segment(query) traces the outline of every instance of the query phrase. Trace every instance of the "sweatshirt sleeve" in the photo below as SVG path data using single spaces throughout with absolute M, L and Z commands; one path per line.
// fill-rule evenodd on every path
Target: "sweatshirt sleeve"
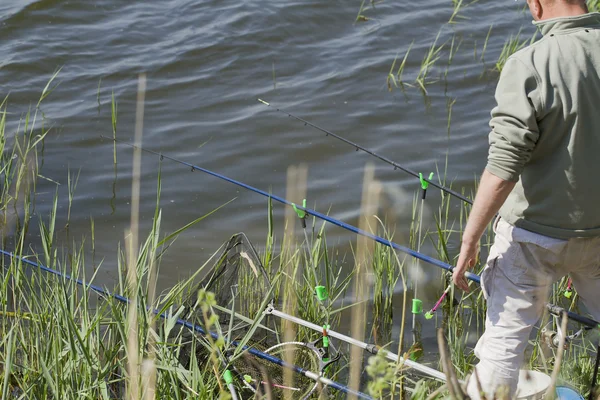
M 539 137 L 538 126 L 536 116 L 536 106 L 540 107 L 539 81 L 534 71 L 515 58 L 510 58 L 503 69 L 497 86 L 495 96 L 497 105 L 491 112 L 488 161 L 486 169 L 495 176 L 508 181 L 517 181 L 525 165 L 529 160 Z

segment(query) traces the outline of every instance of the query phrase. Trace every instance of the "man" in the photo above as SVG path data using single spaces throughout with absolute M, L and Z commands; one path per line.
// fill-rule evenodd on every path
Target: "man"
M 463 237 L 459 258 L 453 273 L 453 281 L 461 289 L 468 290 L 464 272 L 475 265 L 483 232 L 498 211 L 500 217 L 494 222 L 495 240 L 482 275 L 482 286 L 487 302 L 485 331 L 474 350 L 480 361 L 476 369 L 481 386 L 489 397 L 500 386 L 508 387 L 511 397 L 516 391 L 518 376 L 531 330 L 540 317 L 552 283 L 569 273 L 582 301 L 595 319 L 600 320 L 600 187 L 598 180 L 600 173 L 600 13 L 589 13 L 584 0 L 526 0 L 536 24 L 544 38 L 512 55 L 505 64 L 496 91 L 497 106 L 492 110 L 489 156 Z M 477 385 L 472 377 L 467 389 L 472 398 L 479 398 Z

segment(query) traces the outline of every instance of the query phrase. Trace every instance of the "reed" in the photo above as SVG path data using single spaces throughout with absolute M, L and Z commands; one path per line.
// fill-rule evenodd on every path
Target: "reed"
M 389 343 L 392 339 L 391 335 L 394 325 L 394 304 L 395 290 L 398 285 L 398 281 L 403 275 L 404 263 L 399 263 L 392 251 L 389 247 L 377 244 L 373 252 L 372 259 L 373 288 L 372 311 L 373 326 L 372 331 L 375 343 L 383 345 Z M 381 228 L 384 232 L 384 236 L 391 241 L 393 239 L 386 231 L 381 221 L 380 223 Z
M 365 22 L 371 20 L 372 18 L 366 16 L 365 13 L 367 9 L 368 5 L 366 4 L 367 0 L 362 0 L 356 17 L 354 23 L 361 22 Z M 377 4 L 383 3 L 385 1 L 383 0 L 378 1 L 374 0 L 368 0 L 369 5 L 370 4 L 370 9 L 375 9 Z
M 297 280 L 299 270 L 299 263 L 298 259 L 301 256 L 299 252 L 295 251 L 285 259 L 285 274 L 287 278 L 285 281 L 283 292 L 283 311 L 292 316 L 298 308 L 298 297 L 293 283 Z M 305 200 L 306 196 L 308 171 L 306 166 L 292 166 L 288 168 L 287 179 L 287 185 L 286 198 L 294 199 L 299 202 L 300 198 Z M 286 220 L 285 224 L 286 228 L 285 241 L 288 247 L 295 248 L 295 227 L 296 217 L 293 209 L 286 208 Z M 297 337 L 296 326 L 287 320 L 281 320 L 281 327 L 284 342 L 291 342 L 295 341 Z M 284 385 L 288 387 L 293 387 L 294 376 L 292 370 L 286 370 L 284 373 Z M 290 364 L 294 364 L 295 356 L 292 349 L 288 349 L 284 354 L 283 360 Z M 284 392 L 285 400 L 291 399 L 292 392 Z M 314 271 L 314 266 L 308 263 L 305 268 Z
M 98 110 L 100 109 L 101 105 L 100 96 L 101 86 L 102 78 L 100 78 L 98 84 L 97 89 L 97 93 L 96 97 L 98 105 Z
M 392 92 L 392 83 L 395 87 L 404 86 L 403 77 L 403 73 L 406 65 L 407 59 L 414 43 L 414 40 L 409 46 L 396 72 L 394 70 L 396 63 L 397 59 L 397 55 L 395 57 L 387 77 L 387 82 L 388 90 Z
M 427 79 L 429 74 L 434 66 L 441 56 L 441 52 L 445 44 L 437 45 L 441 33 L 441 29 L 437 35 L 433 43 L 429 48 L 421 63 L 421 66 L 417 77 L 416 82 L 425 94 L 427 94 L 427 91 L 425 87 L 428 83 Z
M 447 84 L 447 79 L 449 70 L 455 57 L 459 50 L 463 41 L 462 38 L 459 40 L 456 39 L 456 35 L 453 35 L 451 41 L 450 48 L 448 54 L 448 61 L 446 69 L 444 73 L 444 79 Z
M 114 92 L 113 90 L 111 97 L 111 123 L 113 135 L 113 139 L 116 139 L 117 132 L 118 112 L 118 107 L 117 102 L 115 98 Z M 113 141 L 113 162 L 115 166 L 117 164 L 117 160 L 116 141 Z
M 419 72 L 415 81 L 417 85 L 422 90 L 424 94 L 427 94 L 427 90 L 425 86 L 432 82 L 427 79 L 433 68 L 441 56 L 442 49 L 444 48 L 445 44 L 438 45 L 437 43 L 440 37 L 442 31 L 440 30 L 423 58 Z
M 17 259 L 2 258 L 3 272 L 0 281 L 0 290 L 6 294 L 0 301 L 0 389 L 4 398 L 123 398 L 129 389 L 129 398 L 227 398 L 229 394 L 221 376 L 228 366 L 222 354 L 229 351 L 242 358 L 245 352 L 231 347 L 226 337 L 210 338 L 194 335 L 176 325 L 183 300 L 212 258 L 189 278 L 161 294 L 157 292 L 157 271 L 173 240 L 212 213 L 207 214 L 169 234 L 161 236 L 162 213 L 159 206 L 161 179 L 159 167 L 157 183 L 157 200 L 150 229 L 144 237 L 119 247 L 117 259 L 118 281 L 114 283 L 115 292 L 129 296 L 133 302 L 128 306 L 108 297 L 101 297 L 87 286 L 28 267 Z M 297 216 L 290 213 L 281 247 L 278 251 L 273 206 L 270 201 L 266 206 L 269 224 L 262 259 L 268 272 L 282 280 L 272 288 L 275 297 L 291 313 L 308 321 L 349 329 L 386 348 L 398 347 L 397 353 L 406 359 L 414 355 L 416 349 L 405 349 L 404 336 L 410 293 L 404 271 L 407 260 L 386 246 L 361 244 L 350 257 L 327 244 L 325 226 L 308 217 L 299 241 Z M 47 216 L 39 218 L 33 214 L 37 180 L 41 178 L 36 155 L 48 132 L 45 128 L 36 128 L 36 110 L 26 116 L 11 148 L 5 137 L 6 107 L 4 102 L 0 112 L 0 166 L 1 175 L 0 198 L 4 232 L 3 243 L 19 255 L 27 255 L 47 266 L 87 282 L 95 282 L 101 272 L 93 259 L 89 265 L 87 246 L 95 253 L 94 218 L 90 219 L 91 242 L 60 243 L 57 237 L 56 221 L 69 220 L 78 176 L 69 172 L 69 207 L 62 212 L 56 193 Z M 347 380 L 379 398 L 396 398 L 411 394 L 416 398 L 447 396 L 450 388 L 429 380 L 422 380 L 399 363 L 389 363 L 380 355 L 366 358 L 355 354 L 346 357 L 326 371 L 328 375 Z M 470 345 L 483 328 L 485 305 L 481 292 L 475 290 L 468 294 L 450 293 L 433 323 L 444 330 L 445 366 L 451 365 L 458 378 L 464 378 L 475 361 Z M 411 246 L 416 247 L 416 241 L 429 242 L 438 259 L 452 263 L 470 207 L 462 203 L 457 221 L 450 216 L 456 201 L 442 192 L 441 201 L 434 211 L 434 224 L 423 227 L 424 237 L 417 236 L 417 204 L 413 207 Z M 584 392 L 593 368 L 591 340 L 585 338 L 573 340 L 570 351 L 563 354 L 558 380 L 568 380 Z M 202 291 L 195 307 L 207 327 L 220 328 L 213 311 L 214 295 Z M 382 231 L 391 242 L 395 234 L 376 215 L 376 208 L 366 207 L 361 227 Z M 193 354 L 188 368 L 179 360 L 182 349 L 188 346 L 207 349 L 210 362 L 200 363 Z M 537 345 L 529 361 L 531 367 L 540 369 L 556 361 L 559 352 L 544 354 Z M 296 340 L 313 341 L 316 335 L 304 328 L 287 326 L 281 331 Z M 564 280 L 558 284 L 553 302 L 576 308 L 576 298 L 563 299 Z M 326 286 L 329 295 L 326 302 L 315 297 L 316 285 Z M 296 171 L 293 187 L 306 187 L 305 173 Z M 435 174 L 446 187 L 447 157 L 446 164 Z M 482 246 L 484 254 L 494 236 L 488 231 Z M 167 312 L 167 318 L 159 319 L 147 307 Z M 440 295 L 448 283 L 448 275 L 440 275 Z M 377 192 L 377 186 L 367 186 L 365 199 Z M 448 100 L 448 131 L 450 124 L 453 100 Z M 290 196 L 299 202 L 305 194 L 295 191 Z M 28 231 L 37 224 L 40 238 Z M 392 337 L 393 327 L 399 327 L 398 336 Z M 349 310 L 356 314 L 346 323 Z M 347 296 L 353 287 L 357 297 Z M 241 341 L 250 343 L 250 333 Z M 354 265 L 349 271 L 343 266 L 349 263 Z
M 448 24 L 456 24 L 458 19 L 468 19 L 467 17 L 460 15 L 460 12 L 464 9 L 473 4 L 478 2 L 480 0 L 473 0 L 467 4 L 466 4 L 465 0 L 452 0 L 453 10 L 452 14 L 448 22 Z
M 530 46 L 536 40 L 537 36 L 537 30 L 530 39 L 521 40 L 521 35 L 522 29 L 521 27 L 515 36 L 511 35 L 505 42 L 502 49 L 497 61 L 495 65 L 495 69 L 500 73 L 508 59 L 511 55 L 525 47 L 529 41 Z
M 362 0 L 359 10 L 355 19 L 354 23 L 360 22 L 364 22 L 369 20 L 371 18 L 366 17 L 363 13 L 365 9 L 365 2 L 366 4 L 367 0 Z
M 2 276 L 0 288 L 4 294 L 0 303 L 0 386 L 3 398 L 81 398 L 108 399 L 123 396 L 127 376 L 125 367 L 128 359 L 125 345 L 127 333 L 126 307 L 110 298 L 101 298 L 87 286 L 79 286 L 73 281 L 25 265 L 19 259 L 2 257 Z M 37 133 L 35 124 L 28 113 L 22 126 L 23 130 L 15 135 L 12 149 L 6 147 L 5 122 L 0 125 L 0 142 L 2 146 L 0 161 L 3 177 L 0 200 L 6 236 L 3 245 L 11 244 L 16 255 L 31 256 L 33 251 L 32 259 L 73 278 L 94 282 L 99 269 L 88 275 L 84 244 L 74 244 L 67 249 L 61 248 L 56 239 L 56 222 L 58 218 L 58 195 L 55 194 L 48 218 L 38 222 L 41 234 L 37 245 L 28 231 L 34 207 L 33 191 L 40 174 L 34 161 L 41 142 L 48 132 L 43 128 Z M 158 376 L 156 397 L 196 398 L 199 393 L 210 393 L 215 389 L 216 377 L 196 366 L 189 371 L 182 371 L 177 365 L 177 345 L 183 338 L 179 335 L 171 336 L 175 318 L 170 316 L 157 330 L 152 327 L 155 314 L 140 313 L 145 317 L 136 319 L 139 348 L 142 354 L 152 347 L 158 350 L 161 370 Z M 137 282 L 148 282 L 150 287 L 156 283 L 150 279 L 161 219 L 158 212 L 149 239 L 144 242 L 136 263 Z M 192 279 L 177 286 L 157 300 L 153 300 L 148 286 L 140 285 L 138 307 L 143 311 L 148 304 L 166 310 L 180 304 L 183 288 L 191 285 Z M 72 204 L 77 179 L 69 175 L 69 205 Z M 193 385 L 186 384 L 195 372 L 196 380 Z M 154 338 L 158 339 L 159 347 L 149 346 Z M 92 248 L 94 248 L 94 230 L 92 221 Z M 36 247 L 42 251 L 38 255 L 32 250 Z M 192 390 L 191 385 L 205 390 Z
M 355 260 L 355 271 L 356 276 L 353 294 L 357 304 L 353 306 L 351 320 L 351 336 L 359 341 L 363 341 L 365 337 L 365 327 L 367 322 L 366 303 L 371 296 L 371 289 L 369 284 L 370 278 L 367 268 L 369 255 L 372 254 L 374 242 L 369 240 L 363 236 L 357 237 L 357 250 Z M 372 232 L 376 227 L 372 215 L 376 215 L 379 204 L 379 198 L 381 191 L 381 184 L 374 180 L 374 168 L 372 164 L 368 164 L 364 171 L 363 191 L 360 217 L 359 228 L 365 231 Z M 363 360 L 363 349 L 355 346 L 351 349 L 350 356 L 349 383 L 354 390 L 360 389 L 360 378 L 362 370 Z
M 485 58 L 485 54 L 487 49 L 487 47 L 491 34 L 493 28 L 493 24 L 491 24 L 487 34 L 484 43 L 481 53 L 480 60 L 482 62 L 484 62 Z
M 456 19 L 457 17 L 462 18 L 464 18 L 459 16 L 459 13 L 464 6 L 464 0 L 452 0 L 453 10 L 451 15 L 448 21 L 449 24 L 453 24 L 456 23 Z
M 80 168 L 76 175 L 72 175 L 69 171 L 67 176 L 68 192 L 68 200 L 67 217 L 67 221 L 66 228 L 68 228 L 70 221 L 71 214 L 71 210 L 75 193 L 81 170 Z
M 506 40 L 504 44 L 498 59 L 495 64 L 495 69 L 499 72 L 501 72 L 505 64 L 510 56 L 517 51 L 524 47 L 526 43 L 525 41 L 521 41 L 520 37 L 521 33 L 521 28 L 515 36 L 511 35 L 509 39 Z

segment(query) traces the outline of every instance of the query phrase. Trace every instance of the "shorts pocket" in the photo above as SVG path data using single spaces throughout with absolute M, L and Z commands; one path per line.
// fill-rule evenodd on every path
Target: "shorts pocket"
M 507 258 L 510 262 L 503 263 L 502 268 L 503 272 L 512 283 L 519 286 L 537 287 L 546 286 L 552 283 L 554 274 L 548 267 L 548 258 L 552 256 L 551 252 L 544 248 L 531 243 L 520 243 L 516 242 L 509 248 L 510 256 Z
M 497 215 L 493 221 L 492 226 L 492 230 L 495 235 L 497 232 L 497 227 L 501 219 L 500 215 Z
M 496 268 L 498 261 L 498 256 L 494 256 L 489 258 L 485 267 L 481 274 L 481 286 L 484 297 L 487 301 L 492 296 L 493 290 L 494 275 L 497 268 Z

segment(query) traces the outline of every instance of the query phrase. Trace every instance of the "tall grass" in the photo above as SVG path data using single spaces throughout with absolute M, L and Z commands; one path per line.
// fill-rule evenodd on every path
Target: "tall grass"
M 397 56 L 395 57 L 387 77 L 387 86 L 389 91 L 392 91 L 392 83 L 396 87 L 403 86 L 403 74 L 407 59 L 414 42 L 412 42 L 408 48 L 397 70 L 394 72 L 397 60 Z
M 418 74 L 416 80 L 417 85 L 421 88 L 424 93 L 427 94 L 426 86 L 428 83 L 428 77 L 433 67 L 441 56 L 441 52 L 445 44 L 437 45 L 441 33 L 441 29 L 437 35 L 434 41 L 426 53 L 421 63 L 421 66 Z
M 138 302 L 132 305 L 138 309 L 137 329 L 131 330 L 127 317 L 126 305 L 112 298 L 98 295 L 87 286 L 79 286 L 73 281 L 34 268 L 27 273 L 23 273 L 27 267 L 17 259 L 3 260 L 2 291 L 9 294 L 11 302 L 2 302 L 1 315 L 16 315 L 0 319 L 0 330 L 5 341 L 0 357 L 4 398 L 74 398 L 107 399 L 124 397 L 126 385 L 132 378 L 126 367 L 132 351 L 146 359 L 153 350 L 158 370 L 154 393 L 157 398 L 195 398 L 202 394 L 209 396 L 218 391 L 218 378 L 212 369 L 201 365 L 193 364 L 190 370 L 185 370 L 179 365 L 178 353 L 183 343 L 183 331 L 175 329 L 176 312 L 182 300 L 181 295 L 192 280 L 176 286 L 154 303 L 149 302 L 148 285 L 155 245 L 156 229 L 160 224 L 160 215 L 136 259 L 138 284 L 127 293 L 139 292 Z M 69 256 L 64 255 L 45 238 L 44 253 L 33 259 L 40 262 L 50 261 L 48 266 L 74 278 L 93 283 L 97 273 L 87 276 L 84 246 L 74 248 Z M 145 311 L 147 306 L 167 311 L 169 316 L 163 320 Z M 127 346 L 132 331 L 136 334 L 138 348 Z M 216 352 L 221 349 L 213 342 L 207 344 Z M 150 387 L 142 385 L 140 396 Z M 203 345 L 203 339 L 198 337 L 198 346 Z M 157 325 L 157 329 L 152 329 L 153 320 Z M 206 306 L 202 301 L 197 307 Z
M 373 9 L 374 9 L 376 5 L 384 1 L 382 0 L 378 1 L 372 0 L 361 0 L 361 3 L 356 17 L 354 23 L 361 22 L 365 22 L 371 20 L 371 18 L 366 15 L 367 8 L 370 4 L 372 10 Z
M 111 399 L 125 397 L 129 388 L 129 398 L 227 398 L 229 394 L 222 377 L 228 363 L 227 352 L 241 358 L 243 352 L 239 347 L 234 349 L 222 334 L 216 338 L 193 335 L 176 323 L 182 312 L 181 305 L 200 275 L 212 262 L 211 258 L 188 279 L 158 296 L 156 275 L 171 241 L 202 220 L 204 216 L 167 235 L 161 235 L 162 213 L 159 206 L 161 180 L 159 171 L 156 203 L 150 229 L 137 244 L 119 248 L 117 260 L 118 280 L 111 289 L 133 301 L 125 304 L 65 278 L 28 266 L 18 259 L 2 257 L 3 272 L 0 281 L 0 290 L 5 293 L 0 304 L 0 389 L 4 398 L 67 398 Z M 281 250 L 277 252 L 273 206 L 269 201 L 268 212 L 269 227 L 262 259 L 267 271 L 279 279 L 272 293 L 289 313 L 311 322 L 354 331 L 356 336 L 364 335 L 364 340 L 392 350 L 396 344 L 401 362 L 389 363 L 382 356 L 362 357 L 339 345 L 343 358 L 325 372 L 340 381 L 352 377 L 353 384 L 379 398 L 396 398 L 412 394 L 417 398 L 449 394 L 439 383 L 423 380 L 404 368 L 401 361 L 416 350 L 405 347 L 404 333 L 409 292 L 404 274 L 406 260 L 387 246 L 362 244 L 355 251 L 356 266 L 348 271 L 343 265 L 355 261 L 327 245 L 325 225 L 309 218 L 299 241 L 296 217 L 288 218 Z M 71 277 L 94 283 L 101 271 L 88 256 L 87 245 L 94 249 L 94 222 L 91 218 L 92 243 L 74 241 L 65 245 L 57 242 L 56 221 L 61 218 L 58 195 L 54 196 L 48 215 L 35 220 L 40 232 L 39 238 L 29 232 L 33 218 L 36 184 L 41 175 L 37 163 L 37 150 L 49 132 L 35 129 L 36 110 L 26 116 L 10 148 L 5 135 L 6 107 L 4 102 L 0 119 L 0 168 L 3 184 L 0 189 L 0 197 L 4 231 L 3 246 Z M 451 293 L 434 323 L 443 329 L 448 343 L 447 365 L 451 364 L 459 378 L 465 378 L 475 361 L 471 346 L 483 327 L 485 304 L 480 290 L 467 294 Z M 450 216 L 456 200 L 443 194 L 434 219 L 423 239 L 443 262 L 453 263 L 458 242 L 470 208 L 462 203 L 457 221 Z M 593 347 L 587 338 L 574 340 L 562 363 L 561 376 L 585 392 L 593 364 L 590 354 Z M 202 291 L 194 308 L 202 317 L 204 327 L 220 332 L 217 318 L 213 313 L 214 295 Z M 380 232 L 391 241 L 395 233 L 385 229 L 376 207 L 364 209 L 363 229 Z M 530 367 L 550 370 L 555 359 L 554 351 L 543 351 L 539 344 L 529 359 Z M 283 333 L 298 341 L 314 341 L 320 335 L 301 327 L 284 325 Z M 189 346 L 208 350 L 208 362 L 200 363 L 192 349 L 190 366 L 183 367 L 180 353 Z M 329 296 L 326 302 L 315 298 L 315 287 L 319 285 L 326 286 Z M 69 207 L 74 198 L 77 178 L 69 173 Z M 414 204 L 412 246 L 416 246 L 417 208 Z M 552 302 L 568 302 L 567 307 L 576 307 L 575 300 L 555 296 Z M 443 171 L 436 171 L 441 183 L 446 184 L 446 165 Z M 448 277 L 441 274 L 440 295 L 448 283 Z M 493 234 L 488 230 L 483 249 L 489 246 Z M 365 196 L 372 195 L 377 187 L 368 186 Z M 152 309 L 166 313 L 165 319 L 157 317 Z M 558 293 L 563 293 L 566 282 L 558 284 Z M 293 196 L 299 201 L 305 194 L 296 192 Z M 398 326 L 398 337 L 391 335 Z M 249 335 L 241 341 L 250 342 Z
M 424 94 L 427 94 L 426 86 L 434 81 L 430 79 L 430 75 L 435 65 L 441 57 L 441 52 L 446 44 L 437 44 L 441 34 L 441 29 L 437 35 L 433 43 L 432 43 L 423 57 L 414 84 L 419 87 Z M 403 75 L 407 62 L 408 57 L 414 43 L 411 43 L 406 52 L 400 64 L 396 70 L 396 66 L 398 59 L 398 54 L 394 59 L 386 78 L 386 84 L 390 92 L 395 87 L 399 87 L 404 88 L 404 85 L 414 86 L 408 83 L 403 79 Z M 459 46 L 454 47 L 454 40 L 453 39 L 452 44 L 453 46 L 450 53 L 450 63 Z
M 96 268 L 90 273 L 84 242 L 68 244 L 67 249 L 57 241 L 58 195 L 54 196 L 49 216 L 38 220 L 40 234 L 39 239 L 29 233 L 30 222 L 33 217 L 36 184 L 41 175 L 37 167 L 37 151 L 48 132 L 43 128 L 37 133 L 36 124 L 37 110 L 26 115 L 20 129 L 12 139 L 12 148 L 6 145 L 6 100 L 3 105 L 0 127 L 0 166 L 3 182 L 0 193 L 4 232 L 2 248 L 10 248 L 16 257 L 2 257 L 0 316 L 0 386 L 3 398 L 24 398 L 105 399 L 122 398 L 133 377 L 127 364 L 136 359 L 142 380 L 135 398 L 187 398 L 228 397 L 220 382 L 221 364 L 216 369 L 196 363 L 184 369 L 179 362 L 179 353 L 184 343 L 184 329 L 177 328 L 176 322 L 185 291 L 191 288 L 202 267 L 191 277 L 157 298 L 154 293 L 156 284 L 155 273 L 160 261 L 157 254 L 187 228 L 200 221 L 202 217 L 160 240 L 161 213 L 157 205 L 151 230 L 132 260 L 134 279 L 129 281 L 130 285 L 118 285 L 115 292 L 137 300 L 129 304 L 138 311 L 135 319 L 127 319 L 127 305 L 110 296 L 99 295 L 88 285 L 77 285 L 76 279 L 93 284 L 100 269 Z M 194 345 L 208 347 L 212 354 L 221 354 L 224 340 L 210 340 L 193 335 Z M 194 306 L 205 311 L 206 326 L 211 328 L 210 296 L 206 296 Z M 58 271 L 60 276 L 48 273 L 24 263 L 17 257 L 24 257 Z M 77 179 L 69 175 L 69 205 L 66 217 L 68 221 Z M 118 276 L 125 276 L 125 254 L 119 251 Z M 162 319 L 148 309 L 157 309 L 166 313 L 166 318 Z M 148 360 L 154 365 L 154 376 L 148 369 Z M 92 222 L 92 243 L 94 238 Z
M 522 29 L 520 29 L 515 36 L 511 35 L 504 44 L 500 54 L 497 61 L 496 60 L 495 69 L 499 72 L 501 72 L 508 59 L 511 55 L 525 47 L 527 44 L 531 45 L 537 37 L 537 30 L 530 39 L 521 40 L 521 33 Z
M 472 4 L 477 2 L 479 0 L 473 0 L 469 3 L 467 5 L 465 0 L 452 0 L 453 10 L 452 14 L 448 22 L 450 24 L 456 24 L 458 19 L 464 19 L 468 18 L 461 15 L 460 16 L 460 12 L 465 8 Z

